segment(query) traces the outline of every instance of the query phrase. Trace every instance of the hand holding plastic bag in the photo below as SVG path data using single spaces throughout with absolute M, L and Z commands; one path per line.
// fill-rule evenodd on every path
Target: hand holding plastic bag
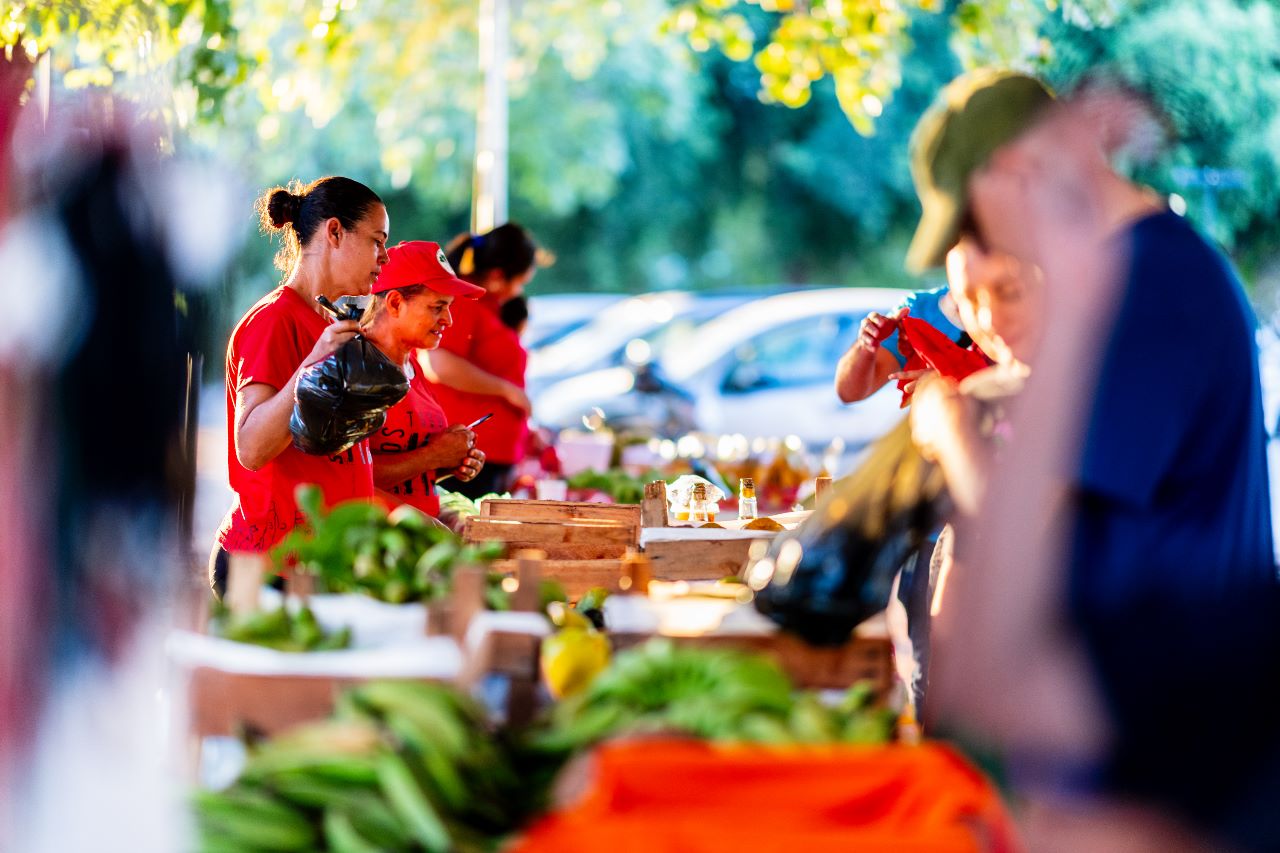
M 399 402 L 408 392 L 409 384 L 405 374 L 370 341 L 359 334 L 338 349 L 334 354 L 305 368 L 297 380 L 294 409 L 290 419 L 290 430 L 296 447 L 307 454 L 332 455 L 342 452 L 382 427 L 387 409 Z M 339 313 L 325 300 L 323 304 L 340 319 L 357 319 L 358 307 L 348 304 L 346 314 Z

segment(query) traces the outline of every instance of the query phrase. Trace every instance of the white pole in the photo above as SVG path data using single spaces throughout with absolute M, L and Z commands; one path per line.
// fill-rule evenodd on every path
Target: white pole
M 50 108 L 52 81 L 51 69 L 52 65 L 52 48 L 48 48 L 37 60 L 35 74 L 35 99 L 43 128 L 47 127 Z
M 472 233 L 483 233 L 508 220 L 508 94 L 506 70 L 508 65 L 510 24 L 510 0 L 480 0 L 478 25 L 480 70 L 484 76 L 482 97 L 477 116 L 476 150 L 473 177 Z

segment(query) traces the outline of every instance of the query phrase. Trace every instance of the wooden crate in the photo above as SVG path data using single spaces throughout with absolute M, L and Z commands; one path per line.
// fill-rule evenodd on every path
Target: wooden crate
M 542 551 L 547 557 L 541 564 L 541 576 L 560 582 L 573 600 L 595 586 L 616 590 L 621 571 L 621 559 L 628 550 L 638 550 L 640 537 L 640 505 L 554 501 L 494 499 L 483 501 L 481 517 L 466 520 L 462 538 L 470 542 L 491 540 L 505 543 L 507 559 L 496 562 L 494 569 L 504 573 L 514 572 L 516 552 L 526 549 Z
M 198 667 L 188 677 L 187 690 L 191 734 L 196 737 L 233 736 L 243 731 L 264 735 L 272 735 L 305 721 L 323 718 L 330 714 L 340 692 L 355 683 L 351 680 L 319 676 L 254 675 L 230 672 L 208 667 Z
M 738 575 L 745 566 L 753 545 L 758 542 L 767 543 L 775 534 L 765 531 L 749 537 L 738 531 L 713 529 L 670 528 L 665 530 L 647 529 L 642 534 L 642 552 L 650 559 L 653 578 L 665 580 L 717 580 L 730 575 Z
M 576 601 L 591 588 L 602 587 L 612 592 L 617 590 L 619 580 L 624 573 L 622 559 L 593 559 L 583 560 L 561 559 L 548 559 L 540 562 L 541 576 L 556 581 L 562 585 L 570 599 Z M 498 560 L 493 565 L 493 569 L 504 574 L 515 574 L 517 560 Z
M 468 542 L 498 541 L 504 544 L 508 558 L 524 548 L 544 551 L 548 559 L 571 560 L 587 560 L 620 559 L 628 549 L 637 549 L 639 542 L 639 527 L 606 520 L 532 521 L 478 517 L 467 518 L 463 531 L 463 539 Z
M 615 521 L 625 525 L 640 526 L 641 509 L 639 504 L 618 504 L 541 500 L 501 499 L 487 499 L 480 504 L 480 514 L 482 518 L 512 519 L 534 521 L 565 521 L 582 520 Z
M 730 648 L 765 654 L 776 661 L 798 687 L 809 689 L 844 689 L 859 681 L 868 681 L 874 686 L 878 699 L 886 700 L 893 686 L 895 675 L 891 642 L 887 638 L 856 636 L 841 647 L 815 647 L 792 635 L 779 632 L 768 635 L 711 635 L 669 638 L 675 642 L 711 648 Z M 609 633 L 615 649 L 623 649 L 649 639 L 653 635 Z

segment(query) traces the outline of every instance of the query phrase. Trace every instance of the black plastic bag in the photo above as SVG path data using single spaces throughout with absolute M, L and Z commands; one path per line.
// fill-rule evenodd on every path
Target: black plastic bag
M 922 458 L 912 442 L 908 421 L 904 421 L 874 446 L 864 465 L 836 487 L 833 493 L 795 533 L 777 536 L 765 556 L 748 566 L 748 582 L 758 590 L 755 601 L 758 610 L 789 631 L 816 645 L 840 645 L 847 641 L 856 625 L 887 607 L 894 577 L 909 555 L 918 550 L 939 523 L 947 502 L 942 470 Z
M 308 454 L 333 455 L 341 452 L 380 429 L 384 422 L 387 409 L 399 402 L 409 391 L 409 383 L 403 371 L 370 341 L 358 334 L 332 355 L 308 367 L 300 374 L 296 387 L 294 408 L 290 420 L 290 429 L 295 447 Z M 348 313 L 337 315 L 342 319 L 357 319 L 358 309 L 349 305 Z

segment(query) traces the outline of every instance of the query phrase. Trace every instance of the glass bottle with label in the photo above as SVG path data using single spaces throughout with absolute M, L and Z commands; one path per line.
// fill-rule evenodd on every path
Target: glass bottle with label
M 713 505 L 707 498 L 706 485 L 699 483 L 693 486 L 689 510 L 689 521 L 696 523 L 703 523 L 715 521 L 715 513 L 712 509 Z
M 757 503 L 753 478 L 745 477 L 740 480 L 740 491 L 738 515 L 741 520 L 748 521 L 757 518 Z

